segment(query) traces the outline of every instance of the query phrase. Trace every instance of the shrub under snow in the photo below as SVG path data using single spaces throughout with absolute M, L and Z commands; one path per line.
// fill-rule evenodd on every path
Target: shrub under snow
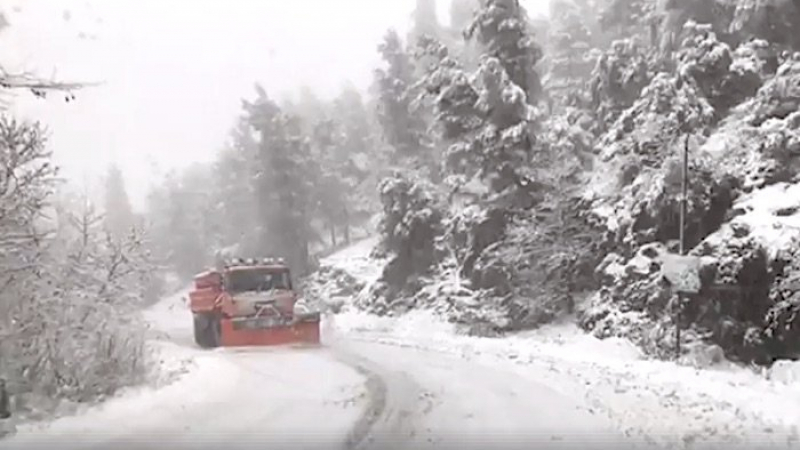
M 124 239 L 111 239 L 100 228 L 101 218 L 92 214 L 85 201 L 79 208 L 68 207 L 47 216 L 42 215 L 51 196 L 55 172 L 49 162 L 49 154 L 45 151 L 43 134 L 40 127 L 4 119 L 0 121 L 1 196 L 4 200 L 0 205 L 0 372 L 14 399 L 15 413 L 23 416 L 50 410 L 61 400 L 84 402 L 111 395 L 121 387 L 140 382 L 146 374 L 146 356 L 144 345 L 145 326 L 140 321 L 138 311 L 151 284 L 154 271 L 139 235 L 135 233 Z M 44 217 L 56 217 L 56 221 L 47 221 Z

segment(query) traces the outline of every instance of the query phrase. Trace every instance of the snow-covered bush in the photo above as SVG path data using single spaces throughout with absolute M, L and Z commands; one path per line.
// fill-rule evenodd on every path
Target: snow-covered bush
M 786 251 L 781 253 L 773 262 L 772 272 L 773 270 L 774 281 L 770 288 L 769 297 L 771 305 L 765 317 L 766 326 L 765 334 L 771 347 L 772 353 L 776 356 L 794 358 L 800 357 L 800 239 L 795 238 Z
M 593 266 L 597 263 L 594 259 L 600 253 L 597 246 L 602 244 L 595 231 L 579 217 L 578 209 L 574 203 L 559 209 L 548 204 L 540 204 L 536 211 L 510 219 L 503 238 L 491 244 L 479 254 L 468 273 L 472 288 L 489 293 L 502 300 L 499 304 L 505 323 L 499 330 L 504 331 L 533 328 L 573 311 L 577 296 L 594 288 Z
M 644 169 L 634 183 L 623 190 L 623 195 L 616 208 L 627 211 L 617 230 L 620 245 L 627 247 L 633 247 L 650 242 L 675 242 L 679 237 L 681 161 L 677 156 L 667 159 L 658 169 Z M 688 193 L 686 232 L 688 246 L 692 246 L 717 229 L 724 221 L 735 196 L 736 180 L 728 177 L 717 178 L 710 167 L 708 161 L 702 158 L 693 158 L 690 164 L 691 182 Z
M 595 113 L 600 126 L 599 131 L 605 131 L 607 126 L 613 123 L 623 111 L 633 105 L 642 91 L 649 83 L 652 77 L 649 67 L 648 55 L 644 46 L 635 39 L 622 39 L 614 42 L 609 50 L 600 56 L 593 71 L 590 86 L 592 97 L 591 105 Z
M 757 126 L 770 119 L 776 118 L 782 119 L 800 110 L 800 55 L 796 53 L 785 60 L 778 69 L 776 75 L 759 89 L 752 103 L 747 109 L 750 123 Z
M 122 241 L 116 241 L 104 234 L 98 226 L 99 217 L 87 211 L 77 216 L 69 214 L 67 229 L 59 230 L 47 252 L 41 254 L 38 261 L 39 269 L 28 281 L 25 297 L 10 311 L 11 325 L 4 343 L 9 354 L 9 362 L 4 368 L 15 382 L 15 391 L 20 394 L 85 401 L 112 394 L 121 387 L 141 382 L 146 373 L 145 327 L 138 312 L 144 302 L 144 295 L 152 268 L 136 235 Z
M 0 123 L 0 157 L 3 163 L 3 207 L 0 229 L 4 240 L 0 257 L 0 272 L 3 288 L 0 292 L 0 378 L 6 379 L 19 408 L 27 410 L 51 406 L 58 400 L 88 401 L 112 394 L 121 387 L 141 381 L 146 372 L 144 341 L 145 328 L 138 313 L 154 273 L 139 235 L 119 240 L 108 237 L 100 225 L 101 218 L 92 214 L 90 210 L 55 209 L 48 220 L 43 214 L 51 197 L 55 171 L 50 164 L 43 134 L 38 126 L 2 119 Z
M 783 119 L 770 119 L 758 125 L 751 124 L 746 119 L 736 118 L 727 121 L 703 145 L 701 150 L 709 155 L 714 161 L 714 169 L 718 177 L 726 174 L 739 180 L 742 192 L 750 192 L 776 183 L 792 181 L 800 172 L 800 112 L 796 112 Z M 747 102 L 742 108 L 753 107 L 752 102 Z
M 792 301 L 770 300 L 770 289 L 774 298 L 786 299 L 787 289 L 774 293 L 775 261 L 761 239 L 752 235 L 742 223 L 728 224 L 740 212 L 736 202 L 742 194 L 780 182 L 791 181 L 797 176 L 797 120 L 795 116 L 793 65 L 791 59 L 784 63 L 776 76 L 761 84 L 769 75 L 760 50 L 764 43 L 749 41 L 733 52 L 726 44 L 718 41 L 709 27 L 688 22 L 684 29 L 684 38 L 677 55 L 677 75 L 657 74 L 639 97 L 616 121 L 600 141 L 600 170 L 592 181 L 593 210 L 616 235 L 615 248 L 598 270 L 604 285 L 581 310 L 581 324 L 599 336 L 626 336 L 653 355 L 666 356 L 674 352 L 674 297 L 662 280 L 660 254 L 678 251 L 681 174 L 681 154 L 689 134 L 690 178 L 685 243 L 692 253 L 717 261 L 703 268 L 704 292 L 685 303 L 681 326 L 687 329 L 686 340 L 717 344 L 727 356 L 739 360 L 766 363 L 778 355 L 777 330 L 793 320 Z M 609 180 L 608 170 L 617 174 Z
M 435 244 L 436 238 L 441 234 L 442 222 L 441 208 L 437 201 L 434 189 L 422 179 L 415 179 L 397 175 L 386 179 L 381 183 L 380 192 L 383 209 L 383 215 L 381 227 L 381 248 L 390 257 L 381 279 L 395 292 L 406 289 L 411 278 L 427 273 L 440 256 Z
M 684 27 L 685 36 L 678 54 L 678 73 L 683 77 L 689 78 L 697 84 L 702 94 L 714 108 L 719 116 L 725 114 L 728 109 L 755 94 L 761 84 L 760 67 L 753 60 L 753 53 L 744 50 L 734 53 L 727 44 L 719 41 L 709 25 L 703 25 L 690 21 Z
M 703 258 L 700 273 L 703 287 L 698 295 L 690 296 L 684 304 L 681 325 L 687 332 L 687 340 L 716 345 L 731 359 L 768 364 L 777 358 L 797 356 L 800 352 L 796 337 L 800 323 L 796 296 L 798 231 L 790 227 L 796 220 L 796 197 L 792 197 L 793 189 L 781 197 L 781 189 L 766 189 L 740 199 L 733 207 L 738 214 L 693 248 L 690 254 Z M 604 286 L 581 312 L 581 325 L 600 337 L 623 336 L 631 339 L 653 355 L 664 356 L 672 354 L 674 347 L 674 318 L 675 297 L 662 280 L 661 269 L 664 255 L 670 250 L 665 243 L 654 242 L 640 247 L 631 259 L 611 253 L 597 269 Z M 772 198 L 770 203 L 765 203 L 766 197 Z
M 764 39 L 776 45 L 785 46 L 790 46 L 796 49 L 800 49 L 800 39 L 797 35 L 796 30 L 797 23 L 800 19 L 800 9 L 795 1 L 788 0 L 740 0 L 732 2 L 735 6 L 733 19 L 729 29 L 744 38 L 753 38 Z

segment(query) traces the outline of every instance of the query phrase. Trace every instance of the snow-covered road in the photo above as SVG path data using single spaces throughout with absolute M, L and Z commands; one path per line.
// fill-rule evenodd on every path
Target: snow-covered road
M 353 363 L 361 364 L 375 376 L 371 397 L 380 403 L 371 405 L 379 412 L 378 417 L 364 433 L 361 448 L 374 449 L 458 448 L 463 449 L 491 448 L 501 444 L 517 448 L 632 448 L 620 434 L 614 431 L 609 421 L 588 411 L 587 407 L 542 385 L 508 371 L 435 353 L 369 342 L 348 342 L 337 344 L 338 350 L 354 355 Z
M 405 346 L 387 344 L 361 336 L 357 340 L 339 330 L 331 318 L 323 329 L 323 348 L 272 348 L 199 350 L 191 344 L 191 318 L 179 295 L 162 301 L 146 313 L 155 331 L 153 345 L 157 347 L 165 369 L 181 372 L 171 381 L 160 386 L 132 390 L 80 413 L 45 424 L 20 425 L 17 435 L 0 443 L 0 448 L 28 448 L 57 443 L 61 449 L 96 448 L 132 444 L 140 448 L 302 448 L 337 447 L 345 449 L 483 447 L 500 444 L 541 444 L 554 448 L 608 446 L 621 447 L 623 439 L 607 419 L 591 412 L 588 405 L 513 372 L 479 362 Z

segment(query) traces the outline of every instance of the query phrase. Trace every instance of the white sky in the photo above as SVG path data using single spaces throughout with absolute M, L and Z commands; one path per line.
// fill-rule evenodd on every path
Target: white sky
M 125 172 L 128 190 L 137 206 L 149 188 L 166 169 L 211 159 L 224 142 L 239 112 L 242 98 L 253 96 L 253 83 L 258 81 L 275 97 L 306 84 L 324 96 L 335 93 L 347 79 L 365 89 L 379 60 L 375 47 L 389 26 L 405 31 L 415 0 L 0 0 L 0 4 L 12 25 L 0 35 L 0 59 L 7 68 L 31 70 L 43 76 L 104 82 L 102 86 L 78 92 L 76 102 L 66 103 L 58 97 L 43 102 L 21 93 L 16 101 L 17 114 L 44 122 L 51 131 L 50 143 L 64 176 L 74 179 L 95 179 L 112 160 L 120 164 Z M 547 0 L 523 0 L 532 15 L 541 11 Z M 441 20 L 445 21 L 449 0 L 438 0 Z

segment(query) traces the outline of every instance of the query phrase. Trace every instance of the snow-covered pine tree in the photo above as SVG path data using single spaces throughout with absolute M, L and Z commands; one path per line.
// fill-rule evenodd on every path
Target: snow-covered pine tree
M 730 26 L 731 31 L 742 41 L 753 38 L 766 40 L 771 45 L 780 50 L 790 48 L 795 51 L 800 51 L 800 36 L 796 31 L 800 21 L 800 5 L 791 0 L 736 0 L 735 8 Z
M 311 268 L 310 251 L 309 247 L 314 232 L 310 224 L 314 176 L 310 147 L 307 138 L 303 136 L 299 119 L 285 115 L 261 87 L 257 86 L 257 98 L 253 101 L 243 101 L 251 125 L 259 134 L 258 170 L 256 196 L 258 200 L 259 219 L 263 227 L 259 246 L 265 254 L 273 253 L 285 258 L 298 275 L 306 274 Z
M 541 48 L 534 40 L 532 31 L 529 26 L 529 19 L 526 12 L 517 0 L 486 0 L 476 14 L 466 33 L 467 38 L 476 38 L 486 48 L 486 56 L 490 56 L 499 61 L 511 82 L 520 88 L 524 92 L 531 103 L 536 102 L 540 96 L 542 91 L 541 80 L 534 68 L 543 55 Z
M 327 229 L 330 246 L 338 246 L 338 231 L 342 232 L 345 240 L 349 241 L 349 227 L 348 214 L 352 191 L 352 182 L 348 183 L 346 174 L 350 161 L 344 146 L 345 135 L 342 130 L 339 122 L 333 119 L 324 119 L 315 124 L 311 138 L 312 149 L 316 163 L 318 175 L 314 184 L 314 211 L 324 223 L 324 227 Z
M 601 14 L 600 22 L 604 30 L 613 30 L 615 34 L 618 38 L 625 37 L 630 37 L 635 35 L 644 38 L 649 37 L 654 23 L 657 6 L 658 1 L 648 0 L 610 0 L 606 2 Z
M 477 11 L 480 6 L 480 0 L 452 0 L 448 11 L 449 13 L 449 26 L 451 30 L 457 31 L 460 36 L 463 36 L 463 33 L 471 23 L 476 11 Z
M 384 139 L 393 148 L 392 161 L 393 165 L 421 168 L 420 161 L 424 167 L 429 161 L 430 155 L 426 154 L 425 137 L 425 124 L 412 109 L 412 87 L 415 83 L 414 78 L 414 64 L 396 30 L 389 30 L 378 48 L 384 62 L 384 68 L 375 70 L 375 77 L 378 93 L 378 116 L 383 132 Z
M 213 252 L 216 248 L 218 234 L 216 221 L 225 219 L 217 215 L 211 190 L 213 186 L 211 169 L 198 164 L 179 173 L 174 172 L 167 175 L 161 186 L 150 193 L 148 197 L 148 219 L 153 251 L 183 279 L 187 279 L 206 267 L 211 261 Z
M 218 219 L 221 234 L 220 239 L 221 248 L 214 251 L 228 248 L 238 254 L 244 249 L 255 248 L 257 240 L 256 231 L 258 227 L 256 210 L 255 181 L 258 146 L 252 129 L 245 117 L 241 117 L 231 131 L 226 147 L 220 151 L 212 166 L 214 214 Z
M 379 181 L 383 175 L 389 160 L 391 152 L 380 141 L 380 126 L 372 105 L 368 105 L 359 91 L 353 85 L 346 85 L 334 101 L 332 107 L 332 116 L 339 124 L 342 140 L 337 147 L 337 160 L 343 164 L 341 175 L 348 186 L 350 201 L 346 212 L 345 231 L 346 235 L 350 234 L 350 227 L 365 224 L 380 208 L 377 194 Z
M 412 23 L 411 30 L 408 37 L 408 42 L 413 43 L 420 37 L 424 36 L 428 36 L 436 38 L 440 38 L 443 32 L 442 28 L 437 15 L 436 0 L 416 0 L 416 5 L 412 17 Z
M 550 5 L 552 23 L 548 41 L 548 53 L 546 57 L 548 69 L 545 84 L 549 97 L 556 101 L 560 106 L 588 106 L 589 99 L 584 88 L 591 75 L 593 64 L 593 59 L 590 54 L 591 48 L 591 35 L 583 14 L 575 0 L 551 0 Z
M 122 172 L 116 164 L 111 164 L 106 171 L 104 198 L 104 225 L 107 232 L 117 239 L 122 239 L 132 232 L 135 225 L 135 218 L 125 185 L 125 181 Z

